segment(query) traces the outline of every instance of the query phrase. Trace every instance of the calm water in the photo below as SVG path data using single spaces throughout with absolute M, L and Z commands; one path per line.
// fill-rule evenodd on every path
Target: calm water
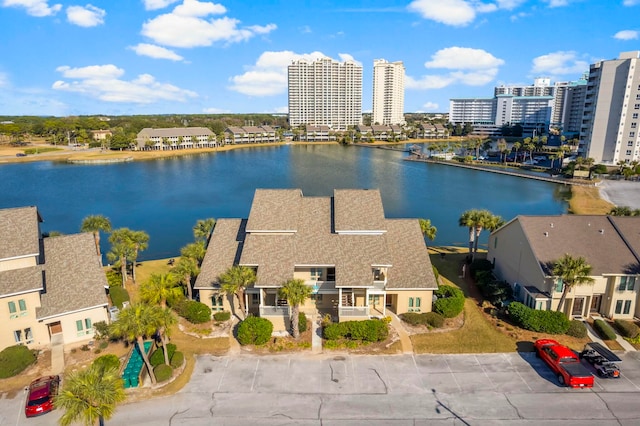
M 199 218 L 247 217 L 255 188 L 299 188 L 308 196 L 330 196 L 335 188 L 380 188 L 387 217 L 428 217 L 439 230 L 435 244 L 467 246 L 468 232 L 456 224 L 462 211 L 474 208 L 486 208 L 508 221 L 519 214 L 557 214 L 566 212 L 567 207 L 561 196 L 562 186 L 554 184 L 446 166 L 402 161 L 407 153 L 378 149 L 329 145 L 289 146 L 264 147 L 151 161 L 123 163 L 110 165 L 76 165 L 54 162 L 0 165 L 0 208 L 36 205 L 44 220 L 42 231 L 77 232 L 84 217 L 91 214 L 101 214 L 110 218 L 114 228 L 126 227 L 147 232 L 150 236 L 149 249 L 140 255 L 140 260 L 177 256 L 181 247 L 193 240 L 192 227 Z M 103 237 L 102 250 L 108 252 L 108 244 Z M 487 242 L 488 236 L 484 233 L 481 242 Z

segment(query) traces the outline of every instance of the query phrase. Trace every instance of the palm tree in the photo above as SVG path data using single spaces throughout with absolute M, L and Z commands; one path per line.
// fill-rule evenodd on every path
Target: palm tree
M 311 287 L 306 285 L 302 279 L 291 279 L 282 285 L 278 290 L 278 296 L 282 299 L 286 299 L 291 308 L 291 323 L 293 338 L 298 339 L 299 337 L 299 306 L 305 302 L 310 296 L 312 291 Z
M 499 139 L 497 143 L 497 148 L 498 150 L 501 154 L 501 163 L 502 161 L 502 155 L 505 151 L 507 148 L 507 144 L 505 140 L 506 139 Z
M 617 206 L 613 208 L 609 211 L 609 215 L 616 216 L 630 216 L 632 215 L 632 211 L 629 207 L 625 206 Z
M 177 322 L 177 320 L 171 309 L 167 308 L 163 308 L 158 314 L 158 319 L 159 323 L 158 334 L 159 334 L 163 349 L 164 360 L 166 365 L 170 365 L 167 347 L 168 339 L 171 333 L 171 329 Z
M 419 222 L 422 234 L 427 238 L 432 241 L 436 238 L 437 228 L 430 223 L 432 222 L 428 219 L 419 219 Z
M 474 244 L 475 238 L 475 227 L 479 220 L 479 210 L 472 209 L 464 212 L 460 217 L 458 221 L 460 227 L 467 227 L 469 231 L 469 257 L 471 257 L 473 253 Z
M 81 225 L 81 232 L 89 232 L 93 233 L 95 241 L 98 256 L 101 256 L 100 245 L 100 230 L 107 233 L 111 232 L 112 228 L 110 220 L 104 216 L 100 215 L 91 215 L 84 218 Z
M 558 279 L 562 280 L 563 286 L 563 291 L 558 306 L 557 311 L 562 311 L 562 308 L 567 295 L 574 286 L 591 283 L 595 280 L 589 276 L 591 272 L 592 268 L 586 261 L 584 257 L 573 258 L 570 254 L 566 254 L 562 257 L 554 262 L 552 272 Z
M 146 250 L 148 247 L 149 236 L 146 232 L 142 231 L 132 231 L 130 236 L 131 242 L 133 246 L 132 271 L 132 278 L 135 285 L 135 271 L 137 259 L 139 252 Z
M 123 287 L 125 287 L 127 279 L 127 262 L 133 255 L 134 248 L 129 237 L 130 229 L 126 228 L 121 228 L 112 232 L 109 238 L 109 241 L 111 245 L 111 251 L 107 253 L 107 258 L 113 263 L 120 267 L 123 283 Z
M 181 249 L 181 256 L 194 259 L 199 265 L 205 257 L 206 251 L 205 242 L 201 240 L 188 244 Z
M 192 292 L 192 278 L 198 275 L 200 270 L 197 261 L 193 258 L 181 256 L 171 271 L 171 273 L 176 275 L 181 283 L 186 289 L 188 299 L 193 299 Z
M 518 155 L 518 152 L 522 146 L 522 144 L 521 143 L 516 141 L 517 142 L 514 142 L 513 146 L 512 146 L 515 151 L 514 159 L 515 157 L 517 160 Z
M 225 294 L 237 297 L 241 314 L 241 319 L 245 319 L 246 308 L 245 310 L 244 292 L 245 288 L 255 283 L 256 279 L 255 271 L 251 268 L 244 266 L 234 265 L 219 277 L 220 287 Z
M 149 337 L 155 334 L 162 324 L 160 320 L 161 310 L 160 306 L 153 306 L 143 303 L 133 305 L 119 312 L 118 319 L 111 326 L 111 332 L 114 336 L 123 337 L 130 341 L 135 341 L 141 354 L 153 384 L 157 382 L 147 354 L 144 348 L 144 338 Z
M 504 220 L 499 215 L 493 215 L 490 211 L 484 210 L 482 221 L 482 225 L 481 227 L 490 232 L 492 232 L 504 225 Z M 478 250 L 479 232 L 476 235 L 474 246 L 474 257 Z
M 140 296 L 143 301 L 153 305 L 158 305 L 163 309 L 167 308 L 167 300 L 171 303 L 179 299 L 184 297 L 181 289 L 178 285 L 177 287 L 178 279 L 176 275 L 170 273 L 166 274 L 151 274 L 150 279 L 140 286 Z
M 199 219 L 193 228 L 193 233 L 196 240 L 203 240 L 207 245 L 209 240 L 209 239 L 213 230 L 215 226 L 216 220 L 213 218 L 209 218 L 205 219 Z
M 125 400 L 126 396 L 123 385 L 123 381 L 120 377 L 116 367 L 105 369 L 101 366 L 92 363 L 88 368 L 70 373 L 64 380 L 64 386 L 60 392 L 54 399 L 54 406 L 65 411 L 59 420 L 60 425 L 67 426 L 80 421 L 86 425 L 94 425 L 97 420 L 100 426 L 104 425 L 104 419 L 108 420 L 113 416 L 117 404 Z

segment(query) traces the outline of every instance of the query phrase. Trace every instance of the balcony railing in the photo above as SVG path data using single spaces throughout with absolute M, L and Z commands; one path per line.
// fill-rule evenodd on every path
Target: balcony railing
M 344 317 L 369 317 L 369 307 L 339 307 L 339 316 Z
M 286 316 L 290 315 L 288 306 L 260 306 L 260 316 Z

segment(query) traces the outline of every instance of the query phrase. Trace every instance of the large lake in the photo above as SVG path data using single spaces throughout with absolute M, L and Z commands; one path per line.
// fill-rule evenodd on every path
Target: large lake
M 469 231 L 458 226 L 458 219 L 463 211 L 474 208 L 486 208 L 508 220 L 520 215 L 560 214 L 568 210 L 562 194 L 568 190 L 561 185 L 441 165 L 402 161 L 408 155 L 402 152 L 364 147 L 328 145 L 261 147 L 156 160 L 102 165 L 76 165 L 59 162 L 41 162 L 0 165 L 0 208 L 36 205 L 44 220 L 42 231 L 78 232 L 83 218 L 91 214 L 100 214 L 109 218 L 114 228 L 126 227 L 147 232 L 150 236 L 149 249 L 140 254 L 140 260 L 178 256 L 181 247 L 193 240 L 192 227 L 199 218 L 247 218 L 255 188 L 300 188 L 306 196 L 331 196 L 334 188 L 380 188 L 387 218 L 410 217 L 431 219 L 438 231 L 434 245 L 467 245 Z M 102 249 L 108 251 L 107 238 L 103 238 Z M 488 237 L 486 231 L 480 240 L 486 244 Z

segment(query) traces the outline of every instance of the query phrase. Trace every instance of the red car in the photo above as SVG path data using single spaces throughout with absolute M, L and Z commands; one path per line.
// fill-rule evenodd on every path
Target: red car
M 54 409 L 53 403 L 53 399 L 58 393 L 60 382 L 60 377 L 56 375 L 38 378 L 29 385 L 27 398 L 25 408 L 25 413 L 26 417 L 32 417 L 48 413 Z

